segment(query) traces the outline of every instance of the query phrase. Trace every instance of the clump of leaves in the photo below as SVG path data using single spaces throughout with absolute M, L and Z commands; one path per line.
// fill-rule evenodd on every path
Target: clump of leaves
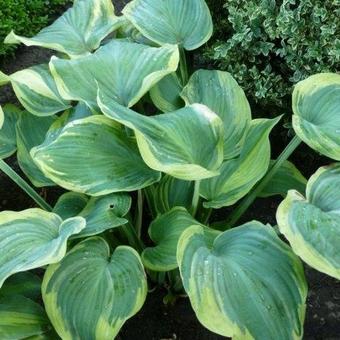
M 277 160 L 271 160 L 269 134 L 280 119 L 252 119 L 251 110 L 243 90 L 229 73 L 215 70 L 199 70 L 188 74 L 186 52 L 202 46 L 212 35 L 212 20 L 205 0 L 134 0 L 124 8 L 122 17 L 116 17 L 110 0 L 79 0 L 57 21 L 30 39 L 11 32 L 5 42 L 40 46 L 58 51 L 60 57 L 52 57 L 48 65 L 39 65 L 8 75 L 0 73 L 0 85 L 11 84 L 22 106 L 5 105 L 0 111 L 0 168 L 34 199 L 39 207 L 18 212 L 4 211 L 0 213 L 0 332 L 2 338 L 19 339 L 37 336 L 67 339 L 113 339 L 126 320 L 138 312 L 146 299 L 149 283 L 165 285 L 170 291 L 164 301 L 171 301 L 176 294 L 187 294 L 200 322 L 213 332 L 238 339 L 302 339 L 307 288 L 301 259 L 313 267 L 339 279 L 340 260 L 337 248 L 340 236 L 339 201 L 340 164 L 336 163 L 318 170 L 308 182 L 287 158 L 303 142 L 333 160 L 340 161 L 340 76 L 332 73 L 317 74 L 298 84 L 293 93 L 293 125 L 296 135 Z M 254 220 L 239 226 L 237 222 L 257 196 L 265 197 L 278 194 L 285 197 L 277 212 L 278 229 Z M 21 169 L 36 187 L 59 186 L 67 190 L 52 207 L 3 160 L 16 152 Z M 210 218 L 212 210 L 227 206 L 233 209 L 227 220 L 214 224 Z M 152 218 L 146 239 L 144 230 L 148 216 Z M 42 279 L 31 271 L 38 268 L 44 273 Z M 278 231 L 285 235 L 290 245 L 279 239 Z
M 315 73 L 322 72 L 336 72 L 340 65 L 340 31 L 338 23 L 338 18 L 340 14 L 340 4 L 338 0 L 315 1 L 275 0 L 256 1 L 252 0 L 211 0 L 207 2 L 212 10 L 215 21 L 215 34 L 205 51 L 206 61 L 213 61 L 218 67 L 231 73 L 244 89 L 248 97 L 263 106 L 267 105 L 285 108 L 289 102 L 289 96 L 293 85 Z

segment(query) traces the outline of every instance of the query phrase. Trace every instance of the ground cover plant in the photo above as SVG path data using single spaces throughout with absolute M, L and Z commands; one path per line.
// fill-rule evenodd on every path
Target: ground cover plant
M 42 338 L 49 339 L 113 339 L 126 321 L 140 310 L 148 292 L 148 280 L 168 287 L 167 303 L 175 300 L 177 295 L 187 295 L 199 321 L 212 332 L 237 339 L 302 339 L 307 290 L 302 261 L 322 272 L 339 279 L 339 219 L 340 145 L 340 75 L 333 73 L 316 74 L 297 84 L 292 95 L 293 111 L 292 124 L 296 135 L 276 160 L 271 160 L 269 134 L 281 119 L 252 119 L 251 110 L 243 90 L 228 72 L 198 69 L 189 75 L 186 53 L 203 45 L 211 37 L 213 26 L 208 7 L 203 0 L 134 0 L 124 8 L 122 17 L 116 17 L 110 0 L 78 0 L 62 17 L 32 38 L 24 37 L 11 32 L 6 39 L 6 43 L 22 43 L 56 50 L 48 65 L 39 65 L 7 75 L 0 72 L 0 85 L 11 84 L 22 107 L 5 104 L 0 113 L 0 168 L 34 199 L 39 207 L 18 212 L 4 211 L 0 213 L 0 339 Z M 265 225 L 258 220 L 239 225 L 239 219 L 256 198 L 277 194 L 284 196 L 277 212 L 277 226 Z M 288 158 L 301 143 L 328 157 L 331 164 L 321 168 L 307 181 Z M 52 207 L 3 160 L 16 152 L 23 173 L 36 188 L 59 186 L 67 190 Z M 213 221 L 211 214 L 222 207 L 230 207 L 230 215 L 225 221 Z M 148 236 L 144 229 L 149 218 Z

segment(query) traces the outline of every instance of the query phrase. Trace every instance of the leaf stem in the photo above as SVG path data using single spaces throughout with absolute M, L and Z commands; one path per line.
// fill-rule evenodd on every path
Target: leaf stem
M 31 187 L 28 183 L 7 164 L 4 160 L 0 159 L 0 170 L 2 171 L 9 177 L 25 192 L 36 202 L 38 206 L 47 211 L 52 211 L 52 207 Z
M 265 187 L 275 174 L 282 165 L 302 142 L 298 136 L 295 136 L 290 142 L 274 163 L 265 176 L 254 188 L 240 203 L 230 216 L 225 224 L 229 226 L 229 227 L 233 227 L 242 216 L 249 207 L 260 193 Z
M 124 233 L 130 245 L 133 247 L 140 253 L 144 250 L 145 246 L 142 241 L 138 236 L 134 226 L 133 225 L 130 221 L 128 223 L 122 226 L 122 230 Z
M 181 47 L 179 48 L 180 58 L 180 72 L 182 83 L 183 87 L 184 86 L 188 83 L 189 77 L 187 63 L 185 51 L 183 47 Z
M 138 190 L 137 193 L 137 211 L 135 223 L 137 234 L 137 235 L 140 239 L 141 235 L 143 215 L 143 194 L 142 190 Z
M 200 190 L 200 180 L 196 180 L 194 186 L 194 191 L 192 201 L 191 212 L 192 216 L 195 216 L 197 212 L 197 211 L 200 195 L 199 196 Z

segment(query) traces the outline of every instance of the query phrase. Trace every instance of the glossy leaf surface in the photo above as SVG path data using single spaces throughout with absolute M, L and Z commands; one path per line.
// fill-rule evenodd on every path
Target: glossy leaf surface
M 111 340 L 115 337 L 126 320 L 138 312 L 145 300 L 147 292 L 147 284 L 143 266 L 136 251 L 129 247 L 123 246 L 118 247 L 111 256 L 109 246 L 103 238 L 95 237 L 84 240 L 73 248 L 60 263 L 49 266 L 44 277 L 42 290 L 46 311 L 54 327 L 62 339 L 86 339 Z
M 281 241 L 272 228 L 255 221 L 227 231 L 214 238 L 200 226 L 194 226 L 184 231 L 179 241 L 177 255 L 180 270 L 184 286 L 199 321 L 210 330 L 221 335 L 235 339 L 274 339 L 278 340 L 297 339 L 302 339 L 307 289 L 302 265 L 298 258 L 285 243 Z
M 287 198 L 281 203 L 277 211 L 277 219 L 280 231 L 289 241 L 295 253 L 299 255 L 303 260 L 312 267 L 335 278 L 340 279 L 340 256 L 339 252 L 340 236 L 340 165 L 339 163 L 326 167 L 320 168 L 309 180 L 307 184 L 306 194 L 306 198 L 296 191 L 289 191 Z

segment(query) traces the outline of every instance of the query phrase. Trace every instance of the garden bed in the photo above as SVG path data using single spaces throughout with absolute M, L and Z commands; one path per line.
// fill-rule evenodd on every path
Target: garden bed
M 141 340 L 164 339 L 214 340 L 223 338 L 206 330 L 198 321 L 191 307 L 188 299 L 179 298 L 174 305 L 164 305 L 162 299 L 166 295 L 166 291 L 160 288 L 156 288 L 153 292 L 149 294 L 146 302 L 141 311 L 124 325 L 120 335 L 121 340 L 139 339 Z M 305 327 L 305 339 L 326 340 L 339 339 L 340 331 L 340 281 L 337 280 L 306 267 L 307 282 L 309 283 L 309 289 Z M 15 59 L 1 61 L 1 70 L 8 74 L 21 69 L 47 61 L 53 53 L 39 48 L 31 48 L 21 47 L 17 50 Z M 31 200 L 4 175 L 0 173 L 0 210 L 22 210 L 34 206 Z M 259 199 L 253 206 L 249 214 L 243 217 L 242 222 L 256 219 L 264 223 L 276 224 L 275 217 L 275 211 L 281 199 L 275 198 L 269 199 Z M 301 150 L 295 160 L 297 167 L 307 176 L 314 172 L 318 167 L 325 164 L 315 164 L 314 159 L 306 157 Z M 9 87 L 3 87 L 0 91 L 0 104 L 11 103 L 15 102 L 15 97 Z M 45 189 L 42 193 L 51 205 L 55 202 L 61 191 L 53 189 Z M 274 154 L 279 152 L 281 147 L 284 143 L 275 143 Z M 126 0 L 117 2 L 117 8 L 121 9 Z M 18 170 L 15 159 L 11 158 L 9 162 Z M 323 162 L 319 158 L 317 162 Z

